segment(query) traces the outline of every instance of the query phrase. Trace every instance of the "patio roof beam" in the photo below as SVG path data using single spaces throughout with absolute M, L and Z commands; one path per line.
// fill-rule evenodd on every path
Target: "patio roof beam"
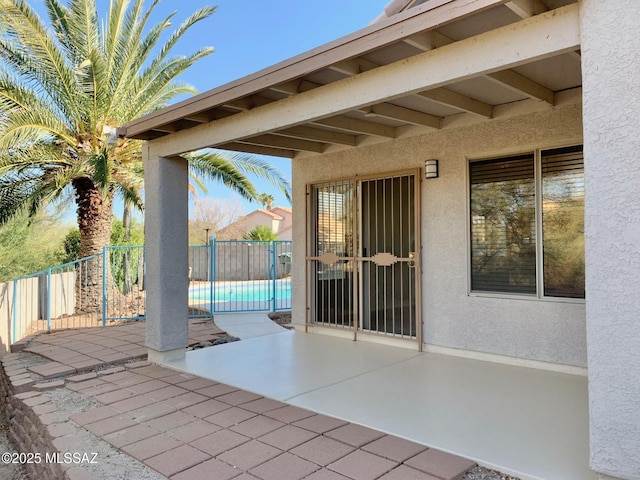
M 227 150 L 237 152 L 241 152 L 259 155 L 264 155 L 283 158 L 295 158 L 295 153 L 294 151 L 281 148 L 275 148 L 242 143 L 240 142 L 231 142 L 215 147 L 223 150 Z
M 386 125 L 370 122 L 356 118 L 345 116 L 335 116 L 335 117 L 313 120 L 312 123 L 340 130 L 346 132 L 389 138 L 396 138 L 396 128 Z
M 380 65 L 362 58 L 357 58 L 348 60 L 329 66 L 328 69 L 349 76 L 354 76 L 366 71 L 372 70 L 379 67 Z
M 503 4 L 508 0 L 439 0 L 421 5 L 388 19 L 369 26 L 359 31 L 226 85 L 217 88 L 140 118 L 128 123 L 119 130 L 119 134 L 133 138 L 159 124 L 166 124 L 178 118 L 222 105 L 242 97 L 255 94 L 272 85 L 283 83 L 348 59 L 354 58 L 381 47 L 397 42 L 398 38 L 407 37 L 423 31 L 433 29 L 444 24 L 451 23 L 477 13 Z
M 539 0 L 512 0 L 504 5 L 518 15 L 521 18 L 525 19 L 542 13 L 548 10 Z
M 324 144 L 312 141 L 272 135 L 260 135 L 254 137 L 244 138 L 239 140 L 240 142 L 254 145 L 289 149 L 297 151 L 305 151 L 315 153 L 322 153 L 326 149 Z
M 210 146 L 215 146 L 251 136 L 301 125 L 308 122 L 317 122 L 368 106 L 465 80 L 506 70 L 517 66 L 574 51 L 580 47 L 579 5 L 573 4 L 520 21 L 516 29 L 512 24 L 439 48 L 351 77 L 229 117 L 160 138 L 153 142 L 161 156 L 170 156 Z M 512 87 L 529 89 L 533 85 L 511 75 L 507 78 L 498 74 L 500 81 L 509 81 Z
M 379 117 L 394 120 L 413 125 L 424 126 L 436 129 L 441 129 L 441 119 L 435 116 L 388 103 L 381 103 L 359 110 L 364 112 L 365 117 Z
M 512 70 L 504 70 L 488 74 L 487 78 L 516 92 L 545 102 L 554 106 L 554 92 L 534 81 Z
M 269 86 L 269 90 L 275 91 L 281 93 L 291 96 L 300 93 L 317 88 L 321 85 L 302 79 L 298 79 L 292 81 L 270 87 Z
M 339 144 L 349 146 L 357 146 L 357 136 L 339 132 L 305 126 L 301 126 L 272 132 L 276 135 L 301 139 L 317 141 L 324 143 Z
M 423 32 L 404 39 L 404 43 L 412 46 L 422 51 L 428 51 L 454 42 L 444 35 L 434 30 L 433 31 Z
M 417 93 L 417 95 L 442 105 L 451 107 L 485 118 L 491 118 L 493 114 L 493 106 L 491 105 L 444 88 L 438 88 L 431 90 Z

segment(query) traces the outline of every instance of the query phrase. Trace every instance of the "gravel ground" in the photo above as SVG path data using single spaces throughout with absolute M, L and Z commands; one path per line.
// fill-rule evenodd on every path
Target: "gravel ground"
M 140 462 L 121 452 L 96 436 L 82 428 L 78 428 L 78 434 L 74 437 L 75 451 L 89 454 L 96 453 L 97 464 L 82 464 L 81 468 L 89 472 L 89 477 L 93 480 L 168 480 L 164 476 L 147 467 Z M 47 396 L 57 405 L 59 412 L 69 414 L 82 412 L 102 405 L 91 397 L 63 388 L 42 392 Z M 0 462 L 0 480 L 39 480 L 37 479 L 30 479 L 19 465 L 5 465 Z M 8 429 L 6 418 L 0 418 L 0 453 L 9 452 L 16 452 L 7 435 Z M 26 367 L 35 365 L 48 361 L 37 355 L 23 352 L 20 357 L 21 363 Z
M 5 464 L 0 461 L 0 479 L 5 480 L 29 480 L 21 465 L 15 464 Z M 11 453 L 16 453 L 15 449 L 8 438 L 8 430 L 5 418 L 0 418 L 0 454 L 8 452 Z

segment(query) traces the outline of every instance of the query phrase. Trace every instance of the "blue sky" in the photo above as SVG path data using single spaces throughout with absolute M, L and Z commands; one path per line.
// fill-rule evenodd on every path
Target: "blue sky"
M 214 15 L 193 28 L 178 46 L 176 52 L 190 52 L 205 45 L 214 47 L 215 53 L 190 69 L 182 78 L 202 92 L 235 80 L 350 33 L 366 26 L 381 13 L 389 0 L 284 0 L 268 2 L 253 0 L 220 0 L 216 2 L 163 0 L 158 7 L 158 12 L 165 14 L 178 7 L 175 25 L 198 8 L 208 4 L 219 7 Z M 285 198 L 268 183 L 255 180 L 257 190 L 275 195 L 277 205 L 289 206 Z M 205 196 L 225 199 L 233 196 L 229 190 L 219 185 L 210 185 Z M 290 161 L 286 159 L 268 159 L 290 179 Z M 241 201 L 246 213 L 260 206 Z

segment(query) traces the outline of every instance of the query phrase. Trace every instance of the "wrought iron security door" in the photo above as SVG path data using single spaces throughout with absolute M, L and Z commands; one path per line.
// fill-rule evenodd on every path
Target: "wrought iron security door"
M 313 185 L 308 188 L 309 201 L 310 235 L 309 253 L 307 257 L 309 277 L 308 323 L 350 330 L 356 335 L 360 332 L 417 340 L 421 339 L 420 322 L 418 318 L 420 299 L 418 204 L 417 172 L 411 172 L 374 178 L 347 180 Z

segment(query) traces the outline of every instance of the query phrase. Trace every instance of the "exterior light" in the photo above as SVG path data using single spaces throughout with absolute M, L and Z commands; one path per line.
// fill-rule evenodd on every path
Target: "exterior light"
M 425 161 L 425 178 L 427 179 L 438 178 L 439 176 L 438 160 L 436 159 L 430 159 Z

